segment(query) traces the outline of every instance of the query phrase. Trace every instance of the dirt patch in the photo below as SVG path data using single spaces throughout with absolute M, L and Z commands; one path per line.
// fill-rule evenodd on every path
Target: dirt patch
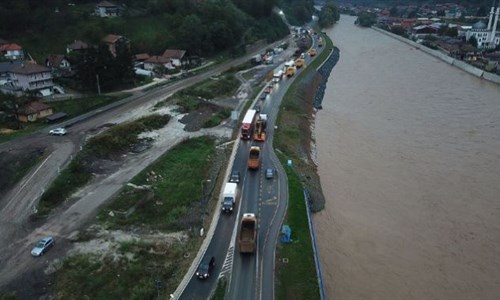
M 199 104 L 197 109 L 189 113 L 179 120 L 181 123 L 185 124 L 184 130 L 189 132 L 193 132 L 202 129 L 208 120 L 216 113 L 221 112 L 224 108 L 212 103 L 204 101 Z

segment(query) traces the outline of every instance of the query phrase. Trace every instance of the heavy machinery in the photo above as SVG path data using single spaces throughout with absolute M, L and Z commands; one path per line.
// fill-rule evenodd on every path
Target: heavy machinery
M 266 137 L 267 116 L 266 114 L 260 114 L 256 121 L 254 133 L 254 140 L 257 141 L 261 142 L 265 141 Z

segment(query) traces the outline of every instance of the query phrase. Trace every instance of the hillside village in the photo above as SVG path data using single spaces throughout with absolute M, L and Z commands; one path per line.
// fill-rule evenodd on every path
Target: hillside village
M 439 50 L 453 58 L 464 61 L 482 70 L 500 75 L 500 29 L 498 25 L 500 10 L 500 5 L 494 6 L 487 11 L 477 7 L 467 8 L 456 3 L 447 3 L 443 4 L 403 5 L 387 8 L 367 7 L 348 5 L 340 6 L 341 12 L 358 15 L 367 12 L 373 16 L 372 25 L 402 36 L 431 48 Z

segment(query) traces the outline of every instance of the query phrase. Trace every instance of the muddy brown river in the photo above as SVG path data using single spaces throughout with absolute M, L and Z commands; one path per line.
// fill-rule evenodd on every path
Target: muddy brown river
M 340 59 L 329 79 L 322 110 L 317 114 L 316 132 L 319 172 L 326 199 L 326 209 L 314 216 L 324 277 L 328 298 L 337 300 L 352 299 L 500 299 L 500 86 L 476 78 L 412 47 L 373 30 L 354 26 L 354 17 L 342 16 L 340 21 L 328 34 L 340 50 Z

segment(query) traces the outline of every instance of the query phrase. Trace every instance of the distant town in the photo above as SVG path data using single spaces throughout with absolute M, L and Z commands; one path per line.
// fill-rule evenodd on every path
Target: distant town
M 465 7 L 456 3 L 446 3 L 444 4 L 402 5 L 385 8 L 371 7 L 348 4 L 343 4 L 338 7 L 342 14 L 358 15 L 358 24 L 362 26 L 375 26 L 401 36 L 405 37 L 430 48 L 441 51 L 449 56 L 463 61 L 475 67 L 485 71 L 500 75 L 500 32 L 498 26 L 498 22 L 500 11 L 500 3 L 493 5 L 488 11 L 482 7 Z

